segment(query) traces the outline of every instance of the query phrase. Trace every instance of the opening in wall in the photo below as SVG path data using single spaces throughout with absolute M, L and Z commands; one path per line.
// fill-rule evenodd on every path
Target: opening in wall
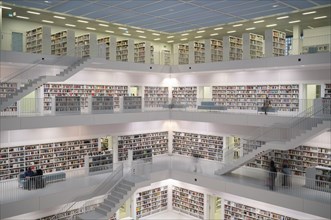
M 314 100 L 321 97 L 321 85 L 313 84 L 306 84 L 305 88 L 306 94 L 305 92 L 306 100 L 306 108 L 313 106 Z

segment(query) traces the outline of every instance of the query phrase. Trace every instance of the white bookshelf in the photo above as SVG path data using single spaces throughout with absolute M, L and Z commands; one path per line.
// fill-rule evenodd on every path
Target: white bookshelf
M 205 63 L 205 43 L 202 42 L 192 41 L 188 43 L 189 47 L 189 62 L 190 64 Z
M 178 47 L 177 52 L 178 50 L 178 64 L 189 64 L 189 45 L 185 44 L 179 44 Z
M 5 147 L 0 148 L 0 180 L 16 178 L 18 174 L 25 171 L 27 167 L 34 166 L 42 169 L 46 173 L 84 167 L 84 157 L 90 153 L 97 152 L 98 150 L 98 139 L 85 139 L 79 140 L 57 142 L 40 144 Z
M 243 39 L 243 59 L 252 59 L 261 58 L 263 57 L 264 49 L 263 47 L 264 43 L 264 39 L 263 35 L 260 35 L 252 33 L 245 33 L 242 35 Z
M 187 189 L 175 186 L 172 186 L 172 206 L 174 210 L 193 216 L 200 219 L 204 219 L 204 207 L 205 203 L 204 194 L 202 193 Z
M 177 153 L 177 154 L 189 156 L 198 155 L 198 157 L 204 159 L 222 161 L 223 159 L 223 137 L 219 136 L 200 134 L 183 132 L 173 131 L 173 153 Z
M 169 92 L 168 87 L 159 87 L 149 86 L 145 86 L 144 89 L 144 107 L 147 108 L 161 108 L 165 105 L 168 104 L 169 98 Z
M 144 191 L 137 193 L 136 198 L 136 218 L 139 219 L 146 216 L 166 210 L 167 210 L 168 206 L 168 186 L 161 186 L 163 187 L 159 187 Z
M 194 87 L 173 87 L 172 90 L 172 100 L 173 104 L 178 105 L 184 105 L 187 107 L 196 107 L 197 103 L 197 87 L 193 86 Z
M 0 83 L 0 100 L 2 100 L 8 97 L 13 94 L 17 91 L 17 83 L 2 83 L 4 82 Z M 5 108 L 3 112 L 17 112 L 17 102 L 15 102 L 14 105 L 10 106 L 6 108 Z
M 112 151 L 108 150 L 104 151 L 102 151 L 92 152 L 88 154 L 89 158 L 89 172 L 94 172 L 102 170 L 106 168 L 107 165 L 107 170 L 109 170 L 109 166 L 113 167 L 112 166 L 113 162 L 113 155 Z
M 26 52 L 29 53 L 51 54 L 51 28 L 48 26 L 43 26 L 30 30 L 26 32 Z
M 210 39 L 209 42 L 210 40 L 211 51 L 210 49 L 211 57 L 211 62 L 219 62 L 223 61 L 223 42 L 222 40 Z
M 106 46 L 105 47 L 105 53 L 106 53 L 105 55 L 107 60 L 110 60 L 110 54 L 115 51 L 111 51 L 110 45 L 111 43 L 111 37 L 109 36 L 107 37 L 105 37 L 97 39 L 97 42 L 99 46 L 102 45 Z
M 271 29 L 267 29 L 266 31 L 265 29 L 265 53 L 266 57 L 270 57 L 285 56 L 286 48 L 286 34 L 287 33 L 276 30 Z
M 89 112 L 93 113 L 110 113 L 114 112 L 114 97 L 110 96 L 90 96 L 88 97 L 89 101 Z
M 296 220 L 296 219 L 277 213 L 257 208 L 253 206 L 249 206 L 244 204 L 231 201 L 228 200 L 224 200 L 224 219 L 226 220 L 239 219 L 260 219 L 277 220 L 281 219 L 292 220 Z
M 56 107 L 52 111 L 56 114 L 62 113 L 61 114 L 66 113 L 64 114 L 72 113 L 77 114 L 81 112 L 81 104 L 80 97 L 64 96 L 54 96 L 52 100 L 52 105 Z
M 162 50 L 161 53 L 162 58 L 163 62 L 163 65 L 170 65 L 171 63 L 171 54 L 170 50 Z
M 132 39 L 126 39 L 128 40 L 123 40 L 117 41 L 116 46 L 116 61 L 127 62 L 134 62 L 134 43 Z
M 65 30 L 51 35 L 51 54 L 54 55 L 62 56 L 65 55 L 73 56 L 75 53 L 75 32 L 71 30 Z
M 98 53 L 97 41 L 97 37 L 95 33 L 90 33 L 82 35 L 76 37 L 75 40 L 76 51 L 76 55 L 82 57 L 97 57 Z
M 151 145 L 152 147 L 152 151 L 153 155 L 157 155 L 164 154 L 168 153 L 168 132 L 157 132 L 153 133 L 147 133 L 130 135 L 118 136 L 118 160 L 120 161 L 127 160 L 128 158 L 128 150 L 134 150 L 132 151 L 141 150 L 149 149 Z
M 133 112 L 142 111 L 142 97 L 140 96 L 124 96 L 120 97 L 120 110 L 123 112 Z
M 331 83 L 326 83 L 325 85 L 324 94 L 324 98 L 331 98 Z
M 225 61 L 238 60 L 242 60 L 243 50 L 243 39 L 238 37 L 232 36 L 224 36 L 223 39 L 223 60 Z

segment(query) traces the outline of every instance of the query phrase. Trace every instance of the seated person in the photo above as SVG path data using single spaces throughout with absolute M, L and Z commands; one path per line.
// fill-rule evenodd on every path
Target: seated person
M 29 166 L 24 174 L 24 177 L 26 180 L 24 187 L 25 189 L 32 190 L 30 189 L 34 187 L 34 179 L 32 178 L 35 174 L 32 170 L 31 166 L 30 168 Z
M 29 166 L 24 174 L 25 179 L 27 177 L 33 177 L 35 174 L 32 170 L 31 166 L 30 168 Z

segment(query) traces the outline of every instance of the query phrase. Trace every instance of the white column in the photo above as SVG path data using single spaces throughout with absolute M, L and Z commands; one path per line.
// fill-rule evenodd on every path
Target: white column
M 151 46 L 151 42 L 146 41 L 145 44 L 145 64 L 151 64 L 151 49 L 150 51 Z
M 293 28 L 293 34 L 292 51 L 292 55 L 297 55 L 301 53 L 301 42 L 300 38 L 301 34 L 301 29 L 300 25 L 294 25 Z
M 273 57 L 273 29 L 266 29 L 265 32 L 265 57 Z
M 116 37 L 112 36 L 110 38 L 109 53 L 110 53 L 109 57 L 110 61 L 116 61 L 116 50 L 117 42 Z
M 113 158 L 113 163 L 116 164 L 118 163 L 118 136 L 113 136 L 112 138 L 112 142 Z
M 168 152 L 171 156 L 172 155 L 173 149 L 173 132 L 171 127 L 171 130 L 168 131 Z
M 179 49 L 178 51 L 179 44 L 173 44 L 173 63 L 174 65 L 178 65 L 179 63 Z
M 243 42 L 243 60 L 246 60 L 251 59 L 250 50 L 250 33 L 244 33 L 242 34 Z
M 189 64 L 194 64 L 195 62 L 195 42 L 193 41 L 191 41 L 188 43 L 189 47 Z
M 210 39 L 206 39 L 204 42 L 205 46 L 205 63 L 210 63 L 212 62 L 211 57 L 211 41 Z
M 128 39 L 128 62 L 133 63 L 134 61 L 134 40 L 132 39 Z
M 67 55 L 70 56 L 75 56 L 75 32 L 72 30 L 67 30 Z
M 87 155 L 85 155 L 84 160 L 85 174 L 87 177 L 89 174 L 89 156 Z
M 230 45 L 229 36 L 223 36 L 223 61 L 229 61 L 230 59 Z

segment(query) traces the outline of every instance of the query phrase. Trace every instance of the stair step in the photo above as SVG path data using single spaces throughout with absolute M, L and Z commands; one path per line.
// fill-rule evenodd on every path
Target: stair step
M 135 186 L 135 183 L 131 182 L 127 180 L 124 179 L 120 182 L 123 183 L 126 185 L 133 187 Z
M 114 202 L 114 203 L 118 203 L 122 198 L 123 200 L 123 195 L 121 198 L 117 197 L 115 197 L 115 196 L 111 194 L 111 195 L 108 196 L 107 199 Z
M 115 187 L 117 187 L 124 190 L 129 191 L 130 191 L 132 187 L 127 185 L 125 185 L 122 183 L 121 183 L 117 186 Z
M 95 210 L 96 212 L 106 216 L 108 216 L 108 213 L 112 211 L 111 210 L 107 210 L 103 208 L 99 207 L 98 206 Z
M 111 196 L 113 196 L 119 199 L 122 199 L 124 195 L 113 190 L 112 189 L 110 197 Z
M 75 217 L 79 220 L 92 220 L 90 219 L 97 220 L 108 220 L 109 218 L 105 215 L 102 214 L 95 211 L 90 211 L 92 212 L 86 212 L 88 213 L 81 214 Z
M 117 186 L 111 191 L 114 191 L 123 195 L 127 194 L 127 190 L 120 188 Z
M 115 208 L 115 206 L 109 205 L 106 203 L 101 203 L 99 207 L 103 209 L 103 210 L 107 210 L 108 212 L 107 213 L 111 211 L 111 210 Z
M 104 201 L 105 205 L 106 204 L 108 205 L 106 206 L 115 207 L 118 202 L 119 204 L 119 201 L 115 201 L 111 199 L 106 198 Z

